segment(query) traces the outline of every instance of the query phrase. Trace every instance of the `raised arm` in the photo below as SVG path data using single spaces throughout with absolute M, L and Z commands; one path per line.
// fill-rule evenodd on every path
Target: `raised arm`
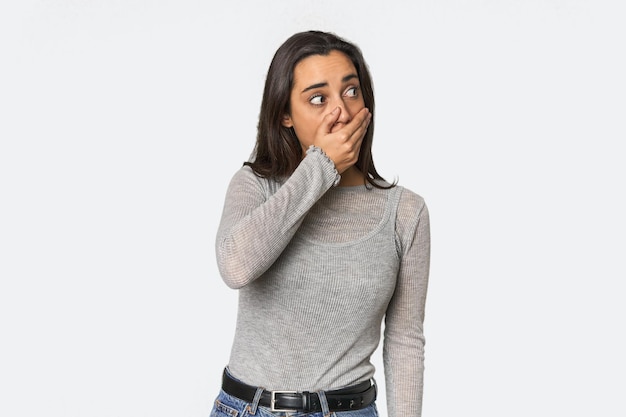
M 240 288 L 257 278 L 269 268 L 282 252 L 297 230 L 308 211 L 335 182 L 337 177 L 337 172 L 333 163 L 319 148 L 310 148 L 296 170 L 282 185 L 257 177 L 250 168 L 244 167 L 233 176 L 228 188 L 216 240 L 217 265 L 224 281 L 230 288 Z

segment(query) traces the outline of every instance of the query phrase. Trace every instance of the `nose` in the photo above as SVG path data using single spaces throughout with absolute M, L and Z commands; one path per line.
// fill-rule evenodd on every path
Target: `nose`
M 346 124 L 350 122 L 352 118 L 352 116 L 349 110 L 349 108 L 346 104 L 342 99 L 338 99 L 336 103 L 337 107 L 340 107 L 341 111 L 340 115 L 336 123 L 341 123 Z

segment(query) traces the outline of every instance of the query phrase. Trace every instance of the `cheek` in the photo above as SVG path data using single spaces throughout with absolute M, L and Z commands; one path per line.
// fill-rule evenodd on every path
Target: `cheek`
M 353 101 L 350 105 L 350 109 L 355 112 L 353 114 L 359 111 L 365 107 L 364 99 L 361 97 L 357 100 Z
M 294 115 L 293 121 L 295 130 L 304 134 L 308 132 L 314 132 L 322 121 L 324 116 L 324 115 L 319 112 L 311 111 L 300 111 Z
M 294 129 L 297 137 L 303 149 L 307 149 L 314 142 L 316 133 L 319 127 L 321 122 L 321 118 L 309 116 L 307 117 L 301 117 L 294 121 Z
M 294 129 L 300 141 L 308 143 L 312 140 L 314 136 L 318 126 L 318 124 L 313 121 L 305 121 L 301 119 L 296 123 L 294 123 Z

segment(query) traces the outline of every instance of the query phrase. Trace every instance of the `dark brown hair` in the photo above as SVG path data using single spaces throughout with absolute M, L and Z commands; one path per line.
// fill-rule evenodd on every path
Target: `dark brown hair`
M 291 175 L 302 159 L 302 149 L 300 143 L 295 139 L 293 130 L 282 125 L 283 116 L 290 113 L 290 96 L 293 84 L 295 66 L 303 59 L 313 55 L 327 55 L 334 50 L 344 53 L 353 63 L 357 72 L 365 105 L 374 117 L 374 97 L 371 77 L 366 63 L 359 47 L 331 33 L 318 31 L 307 31 L 293 34 L 278 48 L 271 62 L 266 78 L 257 130 L 257 137 L 252 160 L 243 164 L 250 166 L 257 175 L 264 178 L 283 179 Z M 363 173 L 365 181 L 378 188 L 389 188 L 374 180 L 386 181 L 376 172 L 371 152 L 374 129 L 374 118 L 373 116 L 362 142 L 358 159 L 355 165 Z

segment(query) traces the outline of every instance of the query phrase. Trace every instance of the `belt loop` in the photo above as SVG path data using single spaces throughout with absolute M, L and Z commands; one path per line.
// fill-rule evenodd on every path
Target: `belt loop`
M 255 415 L 257 411 L 258 405 L 260 401 L 262 393 L 265 391 L 262 387 L 258 387 L 256 390 L 252 403 L 248 406 L 250 414 Z
M 324 417 L 328 417 L 330 416 L 330 412 L 329 407 L 326 396 L 324 391 L 319 391 L 317 392 L 320 402 L 321 410 Z
M 375 401 L 378 397 L 378 386 L 374 377 L 372 377 L 371 380 L 375 390 L 375 395 L 374 399 Z
M 311 397 L 311 393 L 308 391 L 303 391 L 302 394 L 302 407 L 305 412 L 309 412 L 312 410 Z

